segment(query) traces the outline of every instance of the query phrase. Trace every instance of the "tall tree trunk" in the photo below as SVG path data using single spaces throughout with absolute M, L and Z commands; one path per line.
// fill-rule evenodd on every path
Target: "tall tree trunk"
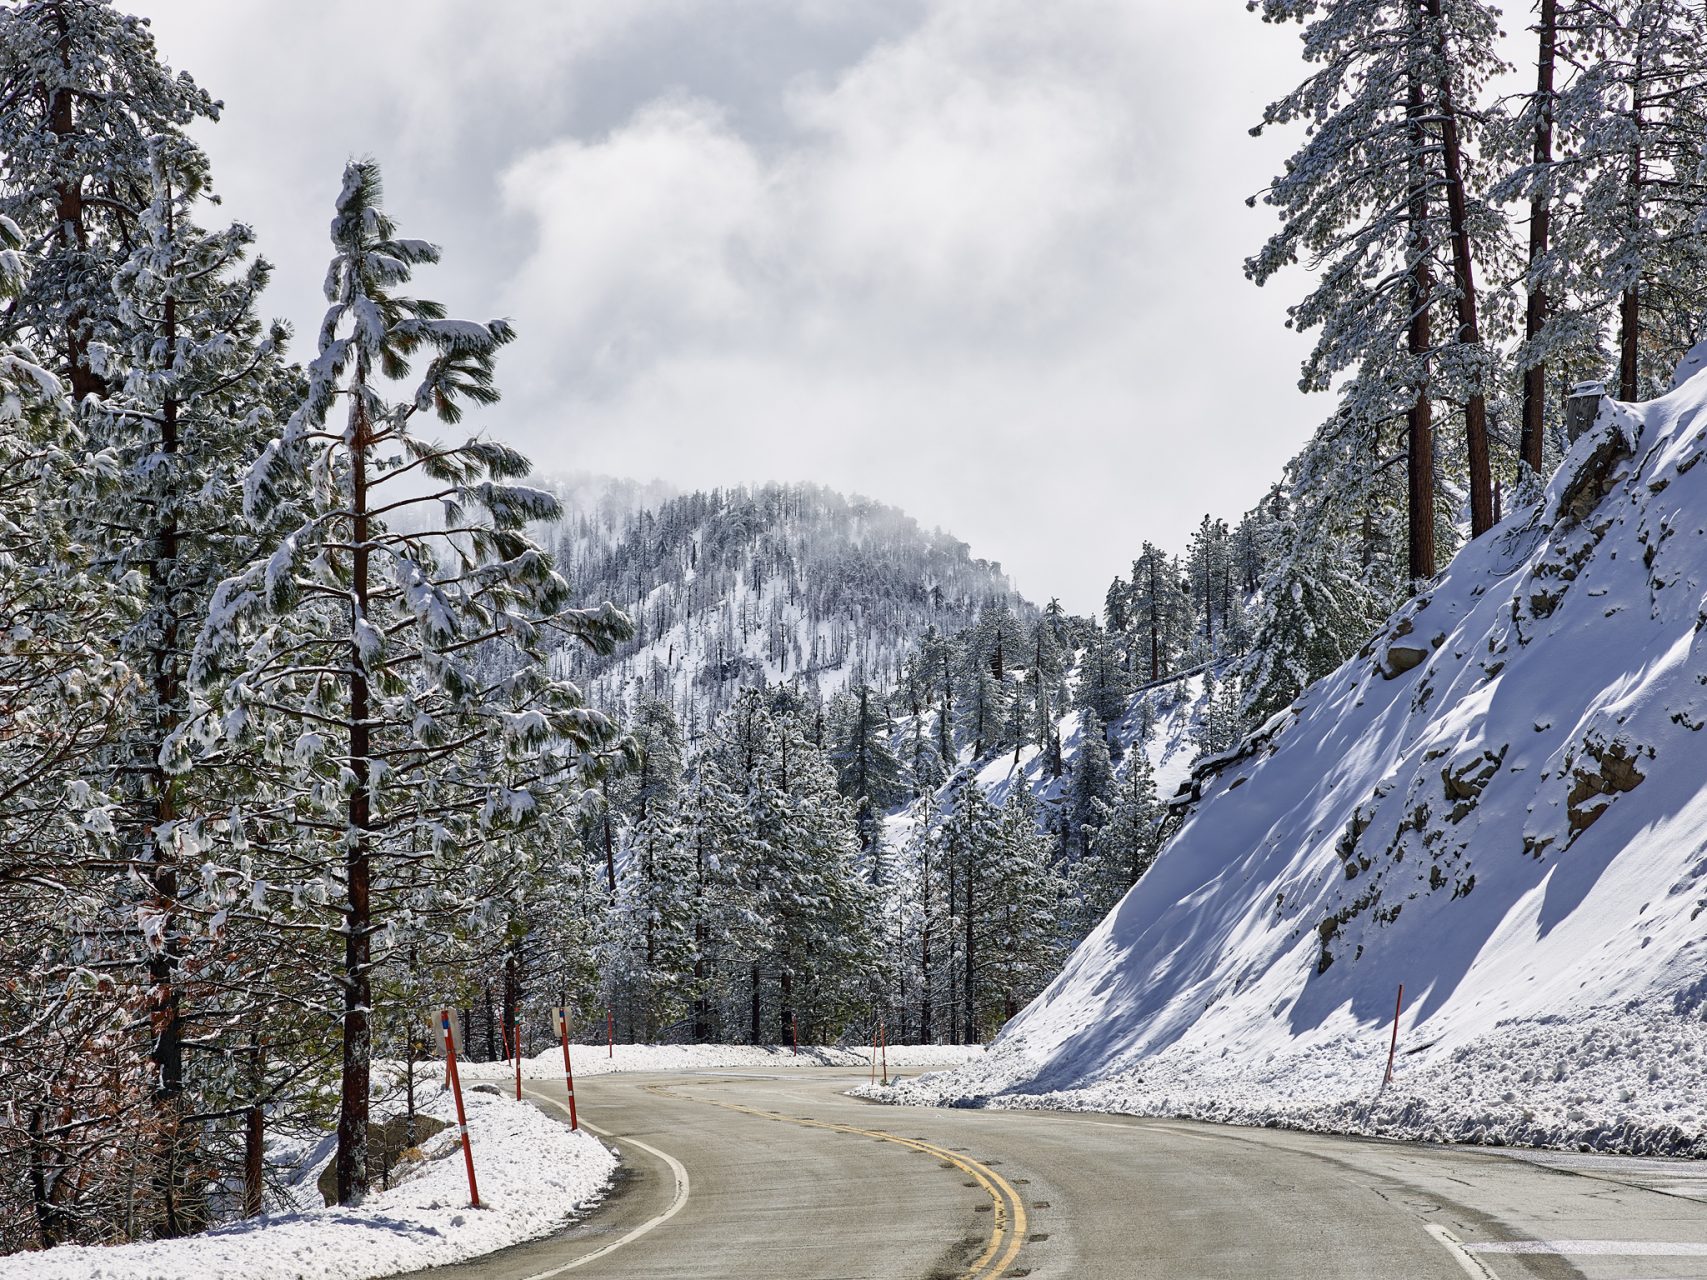
M 149 748 L 145 769 L 152 810 L 142 832 L 142 857 L 159 939 L 149 950 L 151 1058 L 156 1076 L 154 1098 L 161 1145 L 154 1180 L 161 1211 L 155 1232 L 164 1239 L 180 1236 L 200 1225 L 185 1216 L 180 1200 L 186 1152 L 182 1149 L 183 1093 L 184 1086 L 181 994 L 176 980 L 183 953 L 178 923 L 178 865 L 169 834 L 178 817 L 177 782 L 160 764 L 160 747 L 176 727 L 180 682 L 178 667 L 180 629 L 175 596 L 179 537 L 169 502 L 158 526 L 150 586 L 153 610 L 161 628 L 150 655 L 154 723 L 145 739 Z M 160 424 L 160 454 L 171 468 L 179 451 L 178 398 L 169 395 L 163 402 Z M 177 336 L 177 300 L 169 295 L 164 302 L 163 340 L 168 351 L 174 350 Z M 177 484 L 176 474 L 168 474 L 168 486 Z
M 749 1043 L 756 1045 L 760 1043 L 761 1035 L 761 972 L 759 963 L 756 961 L 751 964 L 750 1011 Z
M 953 916 L 958 897 L 957 859 L 951 853 L 946 857 L 947 887 L 946 900 L 948 917 L 945 923 L 946 956 L 945 963 L 948 979 L 946 1019 L 951 1042 L 961 1044 L 961 1021 L 957 1012 L 960 1006 L 959 968 L 957 964 L 956 945 Z
M 255 1033 L 250 1034 L 250 1104 L 245 1115 L 245 1139 L 243 1195 L 243 1217 L 250 1218 L 258 1216 L 262 1212 L 264 1183 L 264 1104 L 265 1080 L 264 1041 Z M 414 1146 L 413 1081 L 414 1038 L 411 1033 L 408 1065 L 410 1146 Z
M 1443 162 L 1445 167 L 1447 207 L 1458 320 L 1457 342 L 1479 350 L 1482 344 L 1479 328 L 1478 300 L 1469 230 L 1459 123 L 1449 72 L 1449 52 L 1440 0 L 1425 0 L 1433 27 L 1440 74 L 1438 86 Z M 1492 475 L 1486 417 L 1486 403 L 1479 367 L 1464 408 L 1466 455 L 1470 492 L 1472 537 L 1478 537 L 1493 526 Z
M 1640 297 L 1640 277 L 1621 296 L 1619 309 L 1620 399 L 1630 403 L 1639 398 L 1639 361 L 1641 318 Z M 1631 114 L 1634 140 L 1632 144 L 1628 177 L 1630 223 L 1633 231 L 1639 224 L 1642 204 L 1643 171 L 1641 93 L 1644 76 L 1644 60 L 1639 52 L 1634 63 L 1634 78 L 1631 88 Z
M 945 773 L 952 775 L 956 761 L 954 742 L 952 690 L 952 680 L 948 647 L 946 642 L 942 647 L 943 699 L 939 727 L 940 752 Z
M 86 396 L 106 391 L 105 382 L 93 372 L 88 356 L 87 307 L 79 301 L 69 309 L 65 318 L 66 365 L 73 404 L 80 404 Z M 56 236 L 63 252 L 80 252 L 87 249 L 88 241 L 81 175 L 71 175 L 55 187 Z M 58 148 L 62 154 L 69 152 L 76 129 L 73 91 L 67 87 L 57 87 L 50 94 L 48 108 L 48 127 L 59 141 Z M 72 50 L 68 20 L 62 7 L 56 11 L 58 50 L 63 67 L 69 73 L 72 68 Z
M 694 1004 L 694 1030 L 696 1042 L 707 1043 L 711 1037 L 709 994 L 707 990 L 706 971 L 707 928 L 704 916 L 703 901 L 706 869 L 703 832 L 696 836 L 695 849 L 696 858 L 695 907 L 695 951 L 693 967 L 695 989 Z
M 1160 618 L 1159 585 L 1157 580 L 1156 555 L 1152 554 L 1148 560 L 1150 633 L 1150 681 L 1156 681 L 1160 675 Z
M 778 1043 L 782 1045 L 790 1044 L 795 1013 L 793 995 L 793 973 L 791 968 L 785 966 L 781 974 L 780 983 L 779 1020 L 778 1024 L 779 1030 Z
M 1407 414 L 1408 478 L 1409 570 L 1413 585 L 1433 579 L 1436 569 L 1434 528 L 1433 445 L 1427 362 L 1431 340 L 1429 314 L 1434 285 L 1428 259 L 1426 153 L 1428 146 L 1425 121 L 1426 105 L 1419 71 L 1413 69 L 1409 88 L 1408 109 L 1411 156 L 1409 215 L 1414 260 L 1409 295 L 1412 308 L 1407 347 L 1413 359 L 1417 396 Z
M 645 923 L 645 961 L 647 978 L 642 986 L 644 1038 L 649 1042 L 655 1042 L 657 1038 L 656 1009 L 654 986 L 657 969 L 657 947 L 655 915 L 650 905 L 657 901 L 657 887 L 652 833 L 648 832 L 642 864 L 642 876 L 646 889 L 648 906 Z
M 1634 284 L 1621 295 L 1619 311 L 1620 325 L 1620 400 L 1634 401 L 1639 398 L 1640 301 L 1640 285 Z
M 974 1043 L 978 1038 L 977 1032 L 974 929 L 974 887 L 975 879 L 969 858 L 965 881 L 964 972 L 963 994 L 964 1004 L 964 1033 L 965 1043 Z
M 1554 78 L 1557 36 L 1557 0 L 1541 0 L 1538 33 L 1537 83 L 1535 103 L 1536 118 L 1533 160 L 1540 174 L 1530 200 L 1528 260 L 1529 279 L 1525 325 L 1525 343 L 1532 344 L 1540 337 L 1549 316 L 1550 304 L 1546 288 L 1538 273 L 1549 247 L 1552 196 L 1551 175 L 1554 110 Z M 1543 359 L 1532 356 L 1532 363 L 1523 372 L 1523 388 L 1520 462 L 1538 476 L 1543 466 L 1544 421 L 1546 390 L 1546 365 Z
M 367 1191 L 367 1161 L 371 1040 L 369 1014 L 371 1003 L 371 956 L 370 845 L 373 820 L 371 788 L 372 756 L 370 692 L 360 646 L 355 639 L 356 618 L 365 619 L 371 601 L 367 458 L 371 429 L 362 397 L 352 400 L 351 476 L 352 480 L 352 637 L 350 647 L 349 765 L 353 781 L 347 805 L 345 942 L 341 1093 L 337 1135 L 336 1184 L 338 1204 L 349 1205 Z M 365 360 L 358 365 L 356 383 L 366 383 Z
M 928 1045 L 933 1042 L 933 998 L 932 951 L 931 878 L 929 852 L 929 833 L 921 843 L 921 895 L 922 901 L 920 1034 L 921 1042 Z
M 56 1200 L 58 1179 L 50 1181 L 47 1170 L 46 1141 L 44 1136 L 45 1118 L 43 1109 L 38 1107 L 31 1112 L 28 1124 L 28 1170 L 31 1189 L 31 1199 L 35 1214 L 38 1238 L 43 1249 L 49 1249 L 70 1239 L 72 1228 L 69 1216 Z
M 614 902 L 617 891 L 617 881 L 614 864 L 614 848 L 608 780 L 602 778 L 600 783 L 602 802 L 602 830 L 603 846 L 607 875 L 607 886 L 611 900 Z

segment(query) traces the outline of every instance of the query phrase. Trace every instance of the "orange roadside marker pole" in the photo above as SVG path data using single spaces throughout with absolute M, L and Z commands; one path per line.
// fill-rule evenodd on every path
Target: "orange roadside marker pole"
M 446 1054 L 447 1068 L 453 1091 L 460 1135 L 470 1193 L 470 1205 L 476 1209 L 480 1207 L 469 1133 L 457 1066 L 451 1023 L 451 1010 L 441 1009 L 440 1016 Z
M 1389 1055 L 1385 1074 L 1382 1084 L 1383 1088 L 1393 1080 L 1397 1038 L 1399 1029 L 1399 1022 L 1402 1010 L 1403 994 L 1404 988 L 1401 982 L 1398 989 Z
M 567 1094 L 572 1131 L 578 1131 L 578 1125 L 568 1033 L 568 1020 L 565 1010 L 561 1022 L 561 1035 L 566 1077 Z

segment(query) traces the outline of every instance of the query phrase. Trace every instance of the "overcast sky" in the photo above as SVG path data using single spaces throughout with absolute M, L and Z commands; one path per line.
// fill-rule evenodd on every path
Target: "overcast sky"
M 471 318 L 512 317 L 521 335 L 499 365 L 505 399 L 481 424 L 528 451 L 542 471 L 593 471 L 698 485 L 808 479 L 894 503 L 1003 564 L 1024 594 L 1090 612 L 1147 538 L 1178 550 L 1205 511 L 1235 519 L 1259 498 L 1329 405 L 1295 390 L 1302 341 L 1282 327 L 1301 278 L 1255 289 L 1241 267 L 1271 229 L 1271 212 L 1245 208 L 1297 138 L 1249 138 L 1263 104 L 1301 76 L 1296 29 L 1264 26 L 1237 0 L 579 0 L 344 2 L 309 0 L 118 0 L 151 17 L 164 56 L 225 102 L 224 120 L 202 132 L 229 215 L 251 223 L 278 270 L 270 305 L 311 341 L 321 313 L 327 225 L 345 158 L 376 156 L 402 233 L 442 244 L 446 261 L 417 275 L 418 291 Z

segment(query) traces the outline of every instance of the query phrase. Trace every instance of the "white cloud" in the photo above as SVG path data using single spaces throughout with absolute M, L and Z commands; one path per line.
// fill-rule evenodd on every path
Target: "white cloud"
M 567 360 L 616 392 L 665 358 L 735 327 L 750 324 L 760 299 L 752 278 L 770 217 L 765 172 L 751 148 L 727 129 L 714 106 L 686 100 L 653 104 L 601 143 L 590 144 L 569 138 L 524 156 L 502 175 L 506 205 L 529 216 L 537 228 L 537 242 L 518 270 L 508 299 Z
M 1009 566 L 1022 590 L 1088 611 L 1146 537 L 1179 547 L 1204 510 L 1234 516 L 1257 498 L 1324 409 L 1293 391 L 1301 344 L 1281 326 L 1292 284 L 1257 292 L 1239 268 L 1270 227 L 1241 201 L 1277 168 L 1285 142 L 1245 137 L 1263 102 L 1299 75 L 1293 34 L 1257 23 L 1240 5 L 1166 0 L 813 0 L 626 0 L 622 5 L 483 4 L 477 22 L 450 0 L 368 5 L 151 0 L 164 48 L 228 101 L 227 121 L 205 135 L 233 213 L 253 219 L 279 269 L 281 307 L 312 333 L 327 211 L 346 155 L 376 153 L 403 229 L 444 243 L 447 262 L 418 284 L 463 315 L 512 314 L 522 334 L 500 369 L 507 399 L 488 422 L 552 469 L 595 468 L 692 484 L 811 478 L 898 503 Z

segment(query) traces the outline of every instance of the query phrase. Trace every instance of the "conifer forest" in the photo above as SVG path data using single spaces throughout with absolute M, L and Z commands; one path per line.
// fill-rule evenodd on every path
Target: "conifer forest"
M 568 1008 L 577 1044 L 843 1047 L 988 1045 L 1041 995 L 1167 851 L 1227 762 L 1261 757 L 1312 685 L 1368 655 L 1395 611 L 1423 608 L 1460 553 L 1491 545 L 1517 512 L 1569 507 L 1548 485 L 1605 399 L 1631 405 L 1671 393 L 1678 364 L 1707 337 L 1707 9 L 1689 0 L 1251 0 L 1245 22 L 1281 27 L 1293 84 L 1248 124 L 1290 152 L 1252 204 L 1245 287 L 1283 295 L 1321 425 L 1236 509 L 1121 547 L 1083 538 L 1071 554 L 1119 568 L 1091 609 L 1023 596 L 1000 565 L 917 512 L 845 491 L 828 475 L 695 487 L 580 468 L 571 421 L 559 456 L 534 464 L 506 430 L 506 361 L 526 326 L 466 315 L 441 264 L 433 209 L 393 207 L 384 153 L 324 174 L 324 319 L 310 332 L 271 317 L 275 270 L 251 226 L 226 214 L 204 139 L 225 110 L 208 89 L 226 69 L 175 66 L 124 0 L 5 0 L 0 11 L 0 1255 L 192 1237 L 270 1208 L 319 1150 L 328 1202 L 353 1208 L 389 1181 L 399 1142 L 387 1126 L 439 1085 L 435 1013 L 458 1011 L 469 1068 L 556 1051 L 553 1011 Z M 1097 467 L 1100 459 L 1041 457 L 1015 465 Z

